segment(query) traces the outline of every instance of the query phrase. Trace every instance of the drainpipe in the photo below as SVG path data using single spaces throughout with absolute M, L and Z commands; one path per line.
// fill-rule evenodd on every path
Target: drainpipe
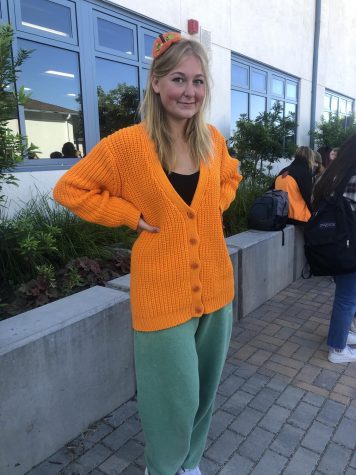
M 316 117 L 316 104 L 317 88 L 318 66 L 319 47 L 320 31 L 321 7 L 321 0 L 316 0 L 315 5 L 315 15 L 314 38 L 313 61 L 312 81 L 311 102 L 311 108 L 310 129 L 311 133 L 310 138 L 310 146 L 313 150 L 314 146 L 314 140 L 313 133 L 315 129 Z

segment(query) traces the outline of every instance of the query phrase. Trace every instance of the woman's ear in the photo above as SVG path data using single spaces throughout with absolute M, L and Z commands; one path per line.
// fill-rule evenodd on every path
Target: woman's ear
M 155 93 L 159 94 L 160 90 L 159 83 L 159 79 L 155 76 L 153 76 L 151 84 L 152 84 L 152 87 Z

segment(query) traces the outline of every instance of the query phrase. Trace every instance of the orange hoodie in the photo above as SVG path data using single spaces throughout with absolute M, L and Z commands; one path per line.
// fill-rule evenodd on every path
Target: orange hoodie
M 224 138 L 214 127 L 210 126 L 213 139 L 214 155 L 209 165 L 201 164 L 199 180 L 192 203 L 189 207 L 171 185 L 160 163 L 154 144 L 142 123 L 118 131 L 97 144 L 90 153 L 61 177 L 54 190 L 54 198 L 83 219 L 111 227 L 123 225 L 136 229 L 141 215 L 150 225 L 160 227 L 160 232 L 154 234 L 143 231 L 134 243 L 131 259 L 131 304 L 134 329 L 141 331 L 155 331 L 175 326 L 223 307 L 233 299 L 234 291 L 232 266 L 225 243 L 221 222 L 221 212 L 228 208 L 233 199 L 241 177 L 238 171 L 238 161 L 228 155 Z

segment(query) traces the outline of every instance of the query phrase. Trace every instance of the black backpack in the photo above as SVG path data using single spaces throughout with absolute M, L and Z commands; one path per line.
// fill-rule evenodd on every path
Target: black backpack
M 356 172 L 356 167 L 340 182 L 333 195 L 325 198 L 321 200 L 318 210 L 314 212 L 304 228 L 305 250 L 305 254 L 310 267 L 311 274 L 318 276 L 330 276 L 349 273 L 356 271 L 356 214 L 352 209 L 349 201 L 343 195 L 346 186 L 352 175 Z
M 248 220 L 248 227 L 252 229 L 268 231 L 275 231 L 282 230 L 286 226 L 288 218 L 288 193 L 282 190 L 269 190 L 260 197 L 255 200 L 249 212 L 247 222 Z

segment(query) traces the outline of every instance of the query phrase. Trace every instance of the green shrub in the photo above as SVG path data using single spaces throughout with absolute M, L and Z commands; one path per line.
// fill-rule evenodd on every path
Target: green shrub
M 115 260 L 115 248 L 131 249 L 137 233 L 125 227 L 108 228 L 83 221 L 68 210 L 57 204 L 47 195 L 39 195 L 36 199 L 30 200 L 19 213 L 12 218 L 4 216 L 5 211 L 0 212 L 0 300 L 7 302 L 9 298 L 19 286 L 24 285 L 32 280 L 36 281 L 33 292 L 48 293 L 49 300 L 54 296 L 53 285 L 54 279 L 58 279 L 57 273 L 75 259 L 86 257 L 90 259 Z M 62 284 L 70 288 L 80 286 L 80 282 L 76 279 L 75 270 L 68 268 L 68 280 Z M 23 287 L 24 293 L 31 290 Z M 94 281 L 99 283 L 100 278 Z M 86 280 L 86 285 L 91 283 Z
M 331 148 L 340 147 L 345 140 L 356 132 L 356 124 L 355 117 L 352 115 L 346 118 L 341 118 L 336 114 L 332 114 L 329 120 L 325 120 L 323 116 L 318 124 L 317 122 L 314 132 L 310 131 L 309 134 L 313 136 L 317 147 L 323 146 L 328 146 Z

